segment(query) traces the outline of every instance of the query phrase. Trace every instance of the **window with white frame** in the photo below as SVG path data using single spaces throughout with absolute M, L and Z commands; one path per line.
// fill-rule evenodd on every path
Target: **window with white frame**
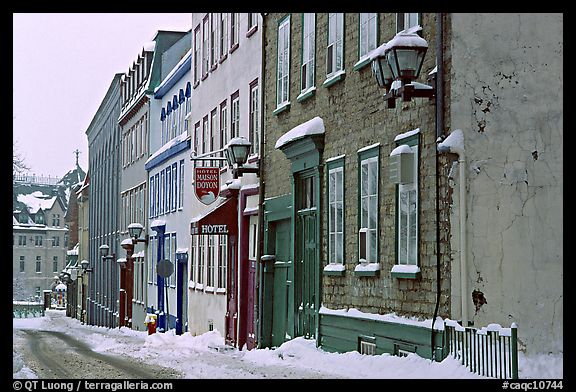
M 154 179 L 155 185 L 155 216 L 157 216 L 161 214 L 160 206 L 161 204 L 160 196 L 161 190 L 160 174 L 158 172 L 155 176 L 155 181 Z
M 226 288 L 227 264 L 228 256 L 227 239 L 228 239 L 227 235 L 219 235 L 219 249 L 218 272 L 218 277 L 217 288 Z
M 209 28 L 209 19 L 207 14 L 203 20 L 203 24 L 202 41 L 203 39 L 202 48 L 202 79 L 206 77 L 208 73 L 209 67 L 209 33 L 210 35 Z
M 367 56 L 369 52 L 376 48 L 377 44 L 377 25 L 378 13 L 359 13 L 359 27 L 360 31 L 359 36 L 359 58 L 361 59 Z
M 231 97 L 231 133 L 230 137 L 231 139 L 239 136 L 240 128 L 240 110 L 239 93 L 237 90 Z
M 250 216 L 249 233 L 249 237 L 248 258 L 251 260 L 256 260 L 257 254 L 258 235 L 257 224 L 257 216 Z
M 53 267 L 52 272 L 56 272 L 55 273 L 59 271 L 58 258 L 58 256 L 53 256 Z
M 227 55 L 228 47 L 228 13 L 220 13 L 220 51 L 219 55 L 221 60 Z
M 193 235 L 191 240 L 190 263 L 190 276 L 189 280 L 193 283 L 197 282 L 196 273 L 197 272 L 196 265 L 196 261 L 198 236 L 194 235 Z
M 420 13 L 396 13 L 396 31 L 397 33 L 401 31 L 421 24 L 420 17 Z
M 36 273 L 41 273 L 42 271 L 41 272 L 42 261 L 41 256 L 36 256 L 36 270 L 35 268 Z
M 216 235 L 209 235 L 208 238 L 207 266 L 207 270 L 206 283 L 207 287 L 214 287 L 215 266 L 216 258 Z
M 215 145 L 215 139 L 219 132 L 218 131 L 218 112 L 217 108 L 215 108 L 211 111 L 210 116 L 210 151 L 214 151 Z
M 173 193 L 173 189 L 172 184 L 173 186 L 172 177 L 172 171 L 171 166 L 168 166 L 165 170 L 166 173 L 165 178 L 166 183 L 165 185 L 166 189 L 165 206 L 165 213 L 169 213 L 171 209 Z
M 397 224 L 398 264 L 411 265 L 417 265 L 418 261 L 418 174 L 418 144 L 410 146 L 413 153 L 414 160 L 413 169 L 413 182 L 410 183 L 398 184 L 397 215 Z
M 159 191 L 160 189 L 159 196 L 159 206 L 160 204 L 159 214 L 164 214 L 165 208 L 165 200 L 166 196 L 165 189 L 165 175 L 164 171 L 160 171 L 160 178 Z
M 177 205 L 177 200 L 179 196 L 178 187 L 179 183 L 178 182 L 178 165 L 175 161 L 172 165 L 172 196 L 171 207 L 171 211 L 176 211 Z
M 260 128 L 259 119 L 259 105 L 258 80 L 254 80 L 250 85 L 250 91 L 249 114 L 249 140 L 251 143 L 251 153 L 259 153 L 259 145 L 260 135 L 259 126 Z
M 194 150 L 199 156 L 198 151 L 198 150 L 200 147 L 200 122 L 198 122 L 195 124 L 193 141 L 194 146 Z
M 327 76 L 330 76 L 336 72 L 344 69 L 343 53 L 344 21 L 344 13 L 329 13 L 328 20 L 328 35 L 327 58 Z
M 343 264 L 344 246 L 344 161 L 342 159 L 335 162 L 328 162 L 328 254 L 328 262 L 331 264 Z
M 378 197 L 379 159 L 378 155 L 379 151 L 378 147 L 369 150 L 360 155 L 360 230 L 359 235 L 360 255 L 359 259 L 363 259 L 368 263 L 376 263 L 378 260 Z
M 220 104 L 220 149 L 223 149 L 228 142 L 228 131 L 227 127 L 228 121 L 227 103 L 226 100 Z M 223 152 L 221 152 L 220 155 L 223 156 Z
M 239 34 L 240 14 L 238 13 L 232 13 L 230 14 L 231 22 L 230 45 L 231 49 L 233 49 L 238 46 L 239 42 Z
M 179 188 L 178 205 L 178 209 L 182 209 L 183 207 L 184 191 L 184 160 L 180 160 L 179 165 Z
M 25 256 L 20 256 L 20 267 L 19 272 L 25 272 Z
M 203 287 L 204 281 L 204 276 L 205 270 L 204 272 L 205 260 L 205 243 L 206 243 L 205 239 L 206 235 L 202 235 L 198 236 L 198 261 L 197 266 L 198 264 L 197 284 L 202 285 L 201 287 Z
M 316 13 L 304 13 L 302 19 L 303 19 L 302 54 L 301 77 L 301 90 L 304 91 L 314 86 L 315 51 L 315 21 Z
M 172 261 L 171 258 L 172 251 L 171 248 L 171 233 L 165 233 L 164 238 L 164 259 Z M 164 283 L 167 288 L 171 285 L 171 276 L 169 276 L 164 278 Z
M 203 117 L 202 132 L 202 153 L 205 153 L 209 151 L 208 147 L 208 143 L 209 123 L 208 116 Z M 206 161 L 202 162 L 201 160 L 201 163 L 206 163 Z
M 149 193 L 149 217 L 151 218 L 155 216 L 154 211 L 154 177 L 150 175 L 149 184 L 150 182 Z
M 211 31 L 210 36 L 210 63 L 213 67 L 217 64 L 219 59 L 218 52 L 218 28 L 219 22 L 217 13 L 211 13 L 210 16 Z
M 201 50 L 200 29 L 199 25 L 194 31 L 194 44 L 193 75 L 195 85 L 199 82 L 200 78 Z
M 258 19 L 258 13 L 248 13 L 248 31 L 249 31 L 256 28 L 257 27 Z
M 278 24 L 278 33 L 277 42 L 278 46 L 277 63 L 277 106 L 281 106 L 283 104 L 288 103 L 289 97 L 289 54 L 290 38 L 290 16 L 288 15 Z

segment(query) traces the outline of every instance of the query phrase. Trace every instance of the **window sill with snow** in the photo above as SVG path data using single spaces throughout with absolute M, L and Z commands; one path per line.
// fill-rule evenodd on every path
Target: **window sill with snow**
M 380 268 L 379 263 L 360 263 L 358 264 L 357 264 L 354 270 L 354 275 L 357 276 L 361 277 L 370 276 L 378 276 L 380 271 Z
M 393 267 L 391 271 L 391 275 L 393 278 L 412 279 L 420 279 L 421 275 L 421 269 L 416 265 L 412 265 L 398 264 Z

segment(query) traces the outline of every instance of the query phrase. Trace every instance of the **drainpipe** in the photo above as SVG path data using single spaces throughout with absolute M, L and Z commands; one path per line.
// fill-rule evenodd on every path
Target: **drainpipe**
M 435 86 L 436 90 L 436 111 L 435 115 L 436 123 L 436 140 L 442 140 L 444 136 L 444 102 L 443 79 L 444 68 L 443 59 L 443 13 L 436 13 L 436 64 L 437 69 Z M 434 335 L 434 326 L 438 313 L 439 305 L 441 297 L 441 272 L 440 225 L 439 185 L 439 153 L 437 150 L 435 158 L 435 183 L 436 197 L 435 201 L 436 217 L 436 301 L 431 330 L 431 341 L 432 359 L 436 358 Z
M 467 252 L 466 221 L 466 165 L 464 145 L 464 137 L 462 131 L 458 129 L 452 132 L 444 141 L 438 144 L 438 152 L 443 153 L 447 152 L 454 153 L 458 155 L 460 182 L 459 190 L 460 194 L 460 258 L 461 288 L 462 326 L 468 327 L 468 307 L 467 266 L 467 262 L 466 258 Z

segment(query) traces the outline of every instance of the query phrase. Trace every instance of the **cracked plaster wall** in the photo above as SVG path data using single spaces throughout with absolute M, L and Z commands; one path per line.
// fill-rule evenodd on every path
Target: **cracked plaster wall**
M 467 206 L 469 317 L 478 327 L 497 322 L 506 327 L 515 322 L 519 325 L 520 348 L 532 352 L 562 352 L 563 329 L 563 176 L 563 16 L 559 14 L 452 14 L 452 61 L 450 74 L 451 92 L 450 108 L 451 130 L 462 129 L 465 138 L 467 182 Z M 459 277 L 459 228 L 458 170 L 454 170 L 454 203 L 451 210 L 453 262 L 452 277 Z M 452 279 L 452 318 L 461 316 L 459 278 Z M 471 294 L 474 289 L 483 292 L 487 302 L 476 313 Z

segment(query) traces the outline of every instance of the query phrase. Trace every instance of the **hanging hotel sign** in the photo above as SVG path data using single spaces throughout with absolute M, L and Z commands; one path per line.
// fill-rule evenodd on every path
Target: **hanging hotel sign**
M 194 169 L 195 193 L 197 198 L 204 204 L 208 205 L 214 202 L 219 194 L 220 188 L 220 169 L 217 167 L 196 167 Z

